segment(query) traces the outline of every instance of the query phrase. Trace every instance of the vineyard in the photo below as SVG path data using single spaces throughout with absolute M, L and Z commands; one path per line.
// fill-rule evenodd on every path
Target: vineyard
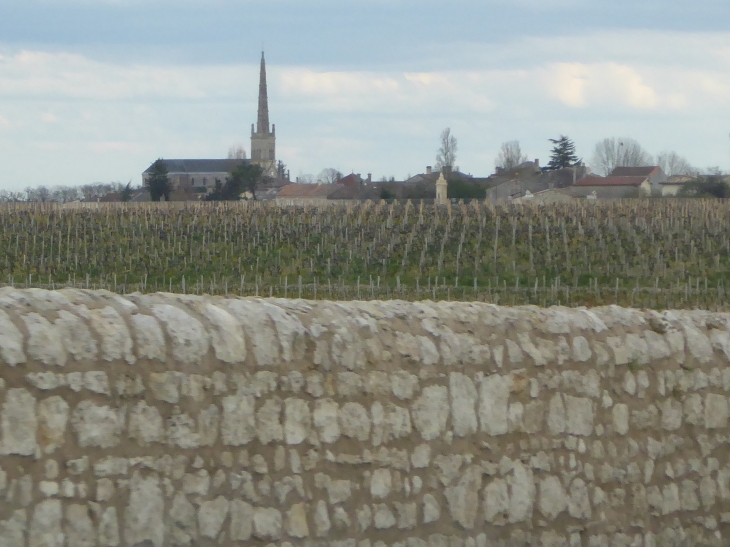
M 71 207 L 53 204 L 3 204 L 0 213 L 0 285 L 52 288 L 68 287 L 105 289 L 122 293 L 158 291 L 331 299 L 424 299 L 477 300 L 509 305 L 597 305 L 617 303 L 633 307 L 729 309 L 730 253 L 730 203 L 723 200 L 656 199 L 593 203 L 582 201 L 551 206 L 475 204 L 441 207 L 388 203 L 322 207 L 281 207 L 263 203 L 103 204 Z

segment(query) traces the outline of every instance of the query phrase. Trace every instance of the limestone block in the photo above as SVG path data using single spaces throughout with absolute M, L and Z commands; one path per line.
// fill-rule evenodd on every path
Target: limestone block
M 703 402 L 701 394 L 689 394 L 685 399 L 683 405 L 684 414 L 686 422 L 692 425 L 701 425 L 704 423 Z
M 506 339 L 505 344 L 507 348 L 507 353 L 510 363 L 515 364 L 519 364 L 523 362 L 524 358 L 524 354 L 522 350 L 519 345 L 510 339 Z
M 490 482 L 485 488 L 483 493 L 485 518 L 487 522 L 497 525 L 503 525 L 507 522 L 506 518 L 510 510 L 510 504 L 508 486 L 507 482 L 503 479 L 498 478 Z
M 632 411 L 631 416 L 631 426 L 637 429 L 656 429 L 659 423 L 659 412 L 656 406 L 651 404 L 644 408 Z
M 309 529 L 307 521 L 307 505 L 304 503 L 298 503 L 291 506 L 292 507 L 286 512 L 285 526 L 285 530 L 288 536 L 295 538 L 304 538 L 309 536 Z
M 376 499 L 384 499 L 389 496 L 392 488 L 392 477 L 390 469 L 377 469 L 373 471 L 370 481 L 370 492 L 372 497 Z
M 547 422 L 550 432 L 555 435 L 563 433 L 566 428 L 566 411 L 561 394 L 557 393 L 550 400 L 548 410 Z
M 349 372 L 341 372 L 337 373 L 337 393 L 342 398 L 351 398 L 362 394 L 363 390 L 363 383 L 361 375 L 357 373 L 347 371 Z
M 122 374 L 117 377 L 115 384 L 117 394 L 122 398 L 132 398 L 143 393 L 145 389 L 141 376 L 138 374 Z
M 279 358 L 279 342 L 277 338 L 277 334 L 269 317 L 263 310 L 260 302 L 255 302 L 248 300 L 231 299 L 220 302 L 219 306 L 224 308 L 236 318 L 245 331 L 252 344 L 252 351 L 258 365 L 264 367 L 274 366 Z
M 284 402 L 285 409 L 284 411 L 285 415 L 284 436 L 287 444 L 295 445 L 300 444 L 308 437 L 311 427 L 311 416 L 308 404 L 305 400 L 293 398 L 287 398 Z
M 95 476 L 102 477 L 120 475 L 127 475 L 129 464 L 129 460 L 125 458 L 111 456 L 107 456 L 96 461 L 93 466 Z
M 221 531 L 224 523 L 228 515 L 229 507 L 229 501 L 222 496 L 218 496 L 216 499 L 202 502 L 198 511 L 198 528 L 201 537 L 205 537 L 213 539 L 217 538 Z
M 320 499 L 316 504 L 314 516 L 315 531 L 316 537 L 326 537 L 331 528 L 331 523 L 326 502 Z
M 450 382 L 449 386 L 451 398 L 452 421 L 454 434 L 458 436 L 463 437 L 476 433 L 477 429 L 477 419 L 475 408 L 477 397 L 477 391 L 471 379 L 467 376 L 460 373 L 452 372 L 449 377 Z
M 532 470 L 520 463 L 522 462 L 517 461 L 514 466 L 513 474 L 510 478 L 509 522 L 512 523 L 522 522 L 528 520 L 532 517 L 533 508 L 535 501 L 535 487 Z
M 473 465 L 467 468 L 457 484 L 446 488 L 444 492 L 453 520 L 465 529 L 473 529 L 477 514 L 479 498 L 479 492 L 481 488 L 482 480 L 482 471 L 480 467 Z
M 153 475 L 143 478 L 139 472 L 135 472 L 129 485 L 129 502 L 124 513 L 124 537 L 127 544 L 134 545 L 148 541 L 155 547 L 162 547 L 164 540 L 164 500 L 158 477 Z
M 352 482 L 349 480 L 329 480 L 325 486 L 328 494 L 330 504 L 336 504 L 341 503 L 347 500 L 351 497 L 352 487 Z
M 593 431 L 593 411 L 591 399 L 586 398 L 582 398 L 565 395 L 566 428 L 566 432 L 573 435 L 590 436 Z
M 66 507 L 64 528 L 67 545 L 72 545 L 75 547 L 96 547 L 96 533 L 91 519 L 89 515 L 89 509 L 86 505 L 72 504 Z
M 165 337 L 158 321 L 154 317 L 143 314 L 134 314 L 129 318 L 136 343 L 138 357 L 144 359 L 163 361 L 166 359 L 167 351 Z
M 172 354 L 175 361 L 181 364 L 198 364 L 207 353 L 209 348 L 209 335 L 201 322 L 178 307 L 167 304 L 157 304 L 152 306 L 151 310 L 158 320 L 162 322 L 168 335 L 172 341 Z
M 336 442 L 340 437 L 340 431 L 338 419 L 338 415 L 339 405 L 331 399 L 320 399 L 315 402 L 314 410 L 312 415 L 314 427 L 316 428 L 320 441 L 324 443 L 329 444 Z
M 390 380 L 392 392 L 399 400 L 410 400 L 418 389 L 418 377 L 405 371 L 397 371 L 391 375 Z
M 26 362 L 26 357 L 23 349 L 24 345 L 24 338 L 20 331 L 15 325 L 8 314 L 4 311 L 0 309 L 0 356 L 5 363 L 11 366 L 15 366 Z M 8 522 L 16 522 L 11 518 Z
M 217 359 L 229 364 L 242 363 L 246 360 L 246 345 L 242 329 L 237 320 L 230 313 L 219 307 L 209 304 L 205 304 L 197 308 L 208 320 L 212 328 L 209 330 L 211 344 Z
M 548 476 L 541 480 L 540 485 L 539 509 L 542 515 L 549 520 L 553 520 L 562 512 L 568 508 L 568 497 L 558 477 L 554 476 Z
M 414 502 L 395 502 L 394 505 L 396 510 L 397 520 L 397 528 L 402 530 L 415 528 L 418 524 L 417 517 L 417 504 Z
M 426 494 L 423 498 L 423 523 L 427 524 L 438 521 L 440 518 L 440 507 L 435 497 L 431 494 Z
M 182 491 L 186 494 L 194 494 L 202 496 L 206 496 L 208 494 L 210 486 L 210 476 L 207 470 L 201 469 L 194 473 L 187 473 L 183 476 L 182 487 Z
M 686 324 L 683 325 L 683 326 L 688 348 L 691 355 L 698 361 L 703 364 L 711 362 L 713 358 L 713 349 L 709 339 L 704 333 Z
M 38 442 L 40 446 L 46 454 L 50 454 L 63 445 L 65 440 L 65 434 L 67 426 L 69 413 L 69 407 L 65 400 L 58 396 L 53 396 L 40 401 L 38 408 Z
M 368 411 L 359 403 L 348 402 L 341 406 L 338 412 L 338 421 L 340 430 L 343 436 L 355 439 L 362 442 L 367 441 L 370 435 L 371 423 Z
M 307 331 L 297 316 L 293 313 L 289 313 L 280 306 L 273 305 L 268 302 L 263 302 L 262 307 L 273 323 L 281 346 L 281 354 L 284 361 L 289 363 L 293 359 L 298 359 L 302 358 L 305 350 L 305 336 Z
M 581 336 L 577 336 L 573 338 L 572 344 L 572 348 L 573 358 L 576 362 L 586 362 L 592 357 L 592 353 L 589 346 L 588 342 L 585 337 Z
M 373 512 L 369 505 L 363 505 L 357 510 L 356 515 L 357 521 L 357 527 L 361 534 L 373 525 Z
M 390 507 L 386 504 L 373 504 L 373 515 L 374 527 L 379 530 L 391 528 L 396 525 L 396 519 Z
M 115 507 L 108 507 L 103 512 L 99 520 L 98 529 L 98 534 L 99 544 L 103 547 L 116 547 L 120 545 L 119 526 L 118 521 L 117 512 Z
M 429 445 L 424 443 L 415 447 L 411 455 L 411 463 L 414 468 L 420 469 L 425 468 L 429 466 L 430 460 L 431 449 Z
M 89 310 L 90 322 L 92 327 L 101 339 L 101 355 L 103 359 L 107 361 L 124 360 L 130 364 L 136 363 L 136 358 L 133 352 L 133 342 L 128 328 L 122 316 L 110 305 L 102 309 L 95 309 Z
M 221 428 L 221 436 L 224 444 L 230 446 L 242 446 L 247 444 L 253 440 L 256 434 L 255 413 L 255 399 L 253 395 L 239 395 L 225 397 L 222 399 L 223 413 Z
M 27 313 L 29 314 L 21 316 L 29 333 L 27 344 L 28 357 L 37 360 L 46 365 L 53 366 L 61 366 L 65 365 L 67 358 L 61 335 L 58 328 L 38 313 Z
M 722 395 L 711 393 L 706 396 L 705 401 L 704 416 L 705 427 L 711 429 L 726 428 L 728 425 L 729 411 L 727 398 Z
M 282 404 L 282 400 L 276 396 L 266 400 L 257 413 L 257 435 L 261 443 L 265 445 L 272 442 L 281 442 L 284 438 L 284 430 L 281 422 Z
M 678 487 L 675 483 L 671 483 L 664 486 L 662 490 L 662 514 L 666 515 L 680 510 L 681 506 Z
M 200 447 L 201 443 L 200 435 L 196 430 L 196 425 L 194 420 L 186 413 L 182 413 L 178 407 L 175 407 L 171 416 L 166 420 L 167 428 L 166 436 L 168 444 L 176 446 L 185 449 L 191 449 Z
M 159 411 L 154 407 L 148 406 L 145 401 L 141 401 L 131 409 L 129 420 L 129 437 L 138 441 L 141 446 L 146 446 L 154 442 L 162 442 L 164 435 L 163 422 Z
M 479 419 L 481 424 L 481 430 L 490 435 L 501 435 L 505 434 L 509 431 L 508 418 L 508 402 L 511 385 L 511 381 L 510 377 L 497 375 L 491 375 L 482 379 L 480 387 Z
M 570 486 L 568 505 L 568 511 L 571 517 L 578 519 L 590 519 L 592 513 L 591 508 L 588 489 L 584 481 L 580 478 L 576 478 L 572 482 Z
M 62 531 L 62 505 L 60 500 L 51 499 L 42 501 L 35 506 L 30 524 L 28 545 L 31 547 L 64 547 L 64 535 Z M 24 543 L 21 541 L 20 546 Z
M 53 322 L 63 344 L 65 351 L 74 359 L 78 361 L 87 360 L 91 361 L 97 358 L 98 352 L 98 345 L 85 322 L 75 315 L 65 310 L 58 310 L 58 318 Z
M 2 442 L 0 446 L 0 454 L 28 456 L 34 455 L 36 450 L 36 434 L 38 427 L 38 418 L 36 412 L 36 400 L 25 388 L 11 388 L 6 393 L 2 409 L 2 416 L 0 420 L 2 432 Z
M 449 416 L 449 410 L 448 389 L 444 386 L 430 386 L 423 389 L 421 395 L 416 399 L 411 408 L 412 417 L 414 426 L 424 440 L 432 440 L 439 437 L 445 430 L 447 421 Z
M 681 427 L 682 423 L 683 412 L 682 403 L 672 398 L 669 398 L 662 402 L 660 406 L 662 417 L 661 421 L 663 429 L 670 431 L 673 431 Z
M 253 531 L 254 508 L 248 503 L 239 499 L 233 499 L 230 503 L 230 510 L 231 518 L 229 536 L 232 541 L 247 541 L 251 538 Z
M 689 480 L 683 480 L 680 485 L 680 505 L 682 511 L 696 511 L 700 506 L 700 502 L 697 493 L 698 485 L 695 481 Z
M 71 425 L 77 436 L 79 447 L 89 447 L 110 448 L 119 444 L 121 435 L 124 425 L 124 409 L 113 409 L 108 406 L 98 406 L 87 400 L 78 404 L 71 414 Z
M 4 547 L 25 547 L 25 541 L 26 527 L 28 518 L 25 509 L 19 509 L 11 514 L 7 520 L 0 520 L 0 544 Z
M 111 395 L 111 391 L 107 374 L 102 371 L 89 371 L 84 373 L 84 387 L 88 390 L 94 393 L 106 395 Z

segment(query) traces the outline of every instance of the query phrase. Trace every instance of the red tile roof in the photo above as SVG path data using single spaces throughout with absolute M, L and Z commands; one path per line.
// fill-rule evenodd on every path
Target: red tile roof
M 637 187 L 647 180 L 647 176 L 610 176 L 608 177 L 588 177 L 577 180 L 575 186 L 630 186 Z
M 290 184 L 285 186 L 278 192 L 276 197 L 295 198 L 325 198 L 343 186 L 339 184 L 307 184 L 298 183 L 294 184 Z

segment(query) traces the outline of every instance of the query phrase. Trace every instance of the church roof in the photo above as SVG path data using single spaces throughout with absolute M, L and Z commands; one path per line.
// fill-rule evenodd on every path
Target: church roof
M 231 173 L 242 163 L 250 162 L 249 160 L 235 159 L 162 159 L 169 173 L 182 173 L 186 174 L 203 173 Z M 152 169 L 152 165 L 143 172 L 148 174 Z

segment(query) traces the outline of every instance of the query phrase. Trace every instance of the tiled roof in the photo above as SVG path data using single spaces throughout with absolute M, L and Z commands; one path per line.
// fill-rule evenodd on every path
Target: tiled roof
M 610 173 L 609 177 L 647 177 L 654 173 L 660 167 L 656 166 L 643 166 L 639 167 L 617 167 Z
M 251 160 L 233 159 L 162 159 L 169 173 L 183 173 L 187 174 L 202 173 L 231 173 L 242 163 L 248 162 Z M 152 166 L 151 166 L 143 172 L 146 173 L 151 172 Z
M 308 184 L 296 183 L 284 186 L 277 194 L 277 198 L 325 198 L 343 186 L 339 184 Z
M 577 180 L 575 186 L 630 186 L 637 187 L 647 180 L 647 176 L 611 176 L 607 177 L 587 177 Z

